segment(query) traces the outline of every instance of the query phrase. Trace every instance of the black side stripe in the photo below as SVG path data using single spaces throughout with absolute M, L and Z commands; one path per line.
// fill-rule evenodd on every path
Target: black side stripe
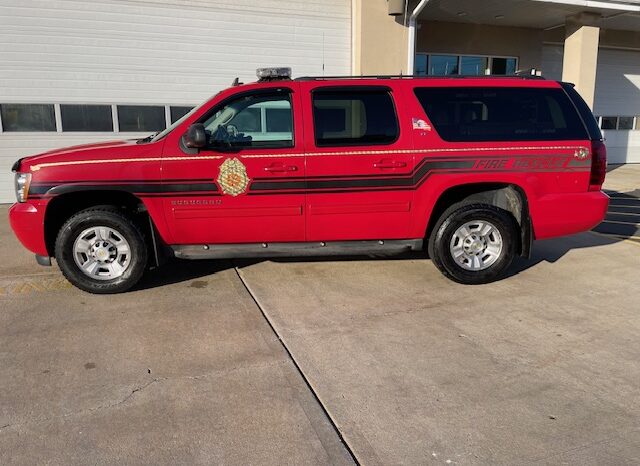
M 29 186 L 29 196 L 47 195 L 52 196 L 81 191 L 113 190 L 144 194 L 161 194 L 182 192 L 186 193 L 201 192 L 217 192 L 218 188 L 215 183 L 209 182 L 207 183 L 199 183 L 145 184 L 141 183 L 137 184 L 131 183 L 119 184 L 115 183 L 111 184 L 99 184 L 75 183 L 55 185 L 49 184 L 41 184 Z
M 379 178 L 357 179 L 310 180 L 290 181 L 285 179 L 282 181 L 254 181 L 250 187 L 250 191 L 263 191 L 289 189 L 302 189 L 313 190 L 351 188 L 387 188 L 391 187 L 402 188 L 408 188 L 415 187 L 431 170 L 441 170 L 472 169 L 475 164 L 475 160 L 458 160 L 454 161 L 432 161 L 423 163 L 416 172 L 408 176 L 402 176 Z

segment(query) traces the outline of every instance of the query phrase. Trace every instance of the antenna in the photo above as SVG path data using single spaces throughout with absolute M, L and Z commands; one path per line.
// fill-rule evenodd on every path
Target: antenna
M 325 67 L 325 34 L 323 30 L 322 32 L 322 74 L 324 77 Z

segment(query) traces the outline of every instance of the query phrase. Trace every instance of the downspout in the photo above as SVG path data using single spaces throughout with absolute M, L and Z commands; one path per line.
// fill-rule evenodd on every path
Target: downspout
M 415 63 L 416 30 L 417 18 L 424 8 L 429 1 L 430 0 L 420 0 L 420 1 L 409 17 L 408 28 L 408 46 L 407 69 L 407 75 L 413 75 L 415 71 L 414 69 Z

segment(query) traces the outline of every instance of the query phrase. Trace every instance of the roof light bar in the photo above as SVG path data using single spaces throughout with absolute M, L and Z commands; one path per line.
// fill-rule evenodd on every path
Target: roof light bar
M 271 67 L 267 68 L 259 68 L 255 71 L 257 76 L 260 81 L 281 80 L 286 80 L 291 78 L 292 72 L 290 67 Z

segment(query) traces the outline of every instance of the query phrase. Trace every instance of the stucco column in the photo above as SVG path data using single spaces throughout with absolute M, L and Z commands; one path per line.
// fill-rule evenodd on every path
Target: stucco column
M 352 32 L 353 36 L 352 51 L 353 56 L 352 71 L 354 75 L 406 74 L 407 40 L 407 28 L 403 25 L 404 16 L 389 16 L 387 0 L 353 0 Z
M 601 15 L 590 13 L 582 13 L 566 19 L 562 80 L 574 83 L 577 90 L 589 106 L 593 108 L 595 88 L 600 28 L 596 25 Z

